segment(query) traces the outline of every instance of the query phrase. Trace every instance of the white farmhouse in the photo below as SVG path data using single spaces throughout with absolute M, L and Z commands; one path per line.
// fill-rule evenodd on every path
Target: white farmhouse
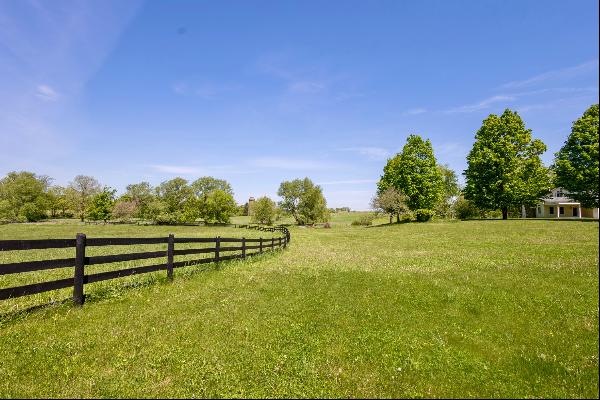
M 568 192 L 567 192 L 561 188 L 556 188 L 551 191 L 547 197 L 540 199 L 540 201 L 536 207 L 535 216 L 539 218 L 592 218 L 599 219 L 599 208 L 582 208 L 580 203 L 568 197 Z

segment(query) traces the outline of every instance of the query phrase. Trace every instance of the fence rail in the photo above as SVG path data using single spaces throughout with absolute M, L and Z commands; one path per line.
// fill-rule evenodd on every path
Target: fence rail
M 285 248 L 290 241 L 290 234 L 286 227 L 265 227 L 246 225 L 236 225 L 236 227 L 283 233 L 282 236 L 267 238 L 222 238 L 218 236 L 210 238 L 176 238 L 173 234 L 166 237 L 144 238 L 87 238 L 85 234 L 79 233 L 75 239 L 11 240 L 0 240 L 0 251 L 18 251 L 36 249 L 67 248 L 75 248 L 75 258 L 69 258 L 0 264 L 0 275 L 14 274 L 53 269 L 74 267 L 74 276 L 70 278 L 0 289 L 0 300 L 19 297 L 59 289 L 73 287 L 73 302 L 81 306 L 84 302 L 84 284 L 92 283 L 137 274 L 166 270 L 168 279 L 173 280 L 173 268 L 244 258 L 267 251 Z M 86 257 L 86 248 L 98 246 L 123 246 L 140 244 L 167 244 L 166 250 Z M 161 258 L 165 257 L 167 262 L 150 265 L 90 274 L 85 274 L 85 266 L 127 261 Z M 174 262 L 175 256 L 214 253 L 214 257 Z M 214 247 L 175 249 L 177 243 L 214 243 Z M 223 252 L 238 252 L 242 253 L 222 255 Z

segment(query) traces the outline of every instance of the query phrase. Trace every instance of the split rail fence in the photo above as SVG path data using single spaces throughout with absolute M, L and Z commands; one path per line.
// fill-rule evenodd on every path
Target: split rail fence
M 79 233 L 75 239 L 9 240 L 0 240 L 0 252 L 40 249 L 75 248 L 75 257 L 59 259 L 0 264 L 0 275 L 14 274 L 52 269 L 74 267 L 74 276 L 70 278 L 0 289 L 0 300 L 24 296 L 54 290 L 73 287 L 73 302 L 81 306 L 84 302 L 84 285 L 91 283 L 133 275 L 166 270 L 168 279 L 172 281 L 174 268 L 243 258 L 268 251 L 285 248 L 290 241 L 290 234 L 286 227 L 269 227 L 244 226 L 249 229 L 282 233 L 281 236 L 269 238 L 223 238 L 218 236 L 209 238 L 177 238 L 172 234 L 167 237 L 139 238 L 87 238 L 85 234 Z M 147 244 L 167 244 L 167 250 L 86 257 L 86 247 L 102 246 L 149 245 Z M 85 266 L 135 260 L 161 258 L 166 256 L 166 262 L 150 265 L 90 274 L 85 274 Z M 214 253 L 213 257 L 175 262 L 175 256 L 182 255 L 201 254 L 204 253 Z M 215 247 L 175 249 L 177 243 L 211 243 Z M 242 253 L 222 255 L 222 253 L 238 252 Z

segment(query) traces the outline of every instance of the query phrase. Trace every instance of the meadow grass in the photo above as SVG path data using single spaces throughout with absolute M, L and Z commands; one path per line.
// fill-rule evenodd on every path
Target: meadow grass
M 102 282 L 116 289 L 107 296 L 100 287 L 85 286 L 88 293 L 99 293 L 79 309 L 59 300 L 70 296 L 70 291 L 53 295 L 57 303 L 34 311 L 20 312 L 36 301 L 43 305 L 46 298 L 12 300 L 4 306 L 0 332 L 0 397 L 598 397 L 598 222 L 506 221 L 433 222 L 370 227 L 350 227 L 339 222 L 330 229 L 292 228 L 292 241 L 286 250 L 241 261 L 177 269 L 173 283 L 161 276 L 147 282 L 144 276 Z M 149 236 L 170 233 L 203 236 L 249 235 L 250 231 L 225 228 L 40 225 L 0 225 L 0 239 L 70 237 L 80 230 L 91 236 Z

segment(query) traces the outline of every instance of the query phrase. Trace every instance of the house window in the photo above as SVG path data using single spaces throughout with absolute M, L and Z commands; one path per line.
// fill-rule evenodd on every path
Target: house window
M 549 207 L 549 214 L 554 214 L 554 207 L 550 206 L 552 207 Z
M 559 207 L 559 211 L 560 215 L 564 215 L 565 211 L 564 212 L 564 207 Z
M 537 211 L 538 215 L 541 215 L 542 214 L 542 210 L 540 205 L 537 206 Z
M 556 193 L 556 197 L 563 197 L 564 195 L 564 194 L 562 190 L 563 189 L 557 189 Z
M 573 207 L 573 217 L 577 217 L 578 215 L 578 208 Z

